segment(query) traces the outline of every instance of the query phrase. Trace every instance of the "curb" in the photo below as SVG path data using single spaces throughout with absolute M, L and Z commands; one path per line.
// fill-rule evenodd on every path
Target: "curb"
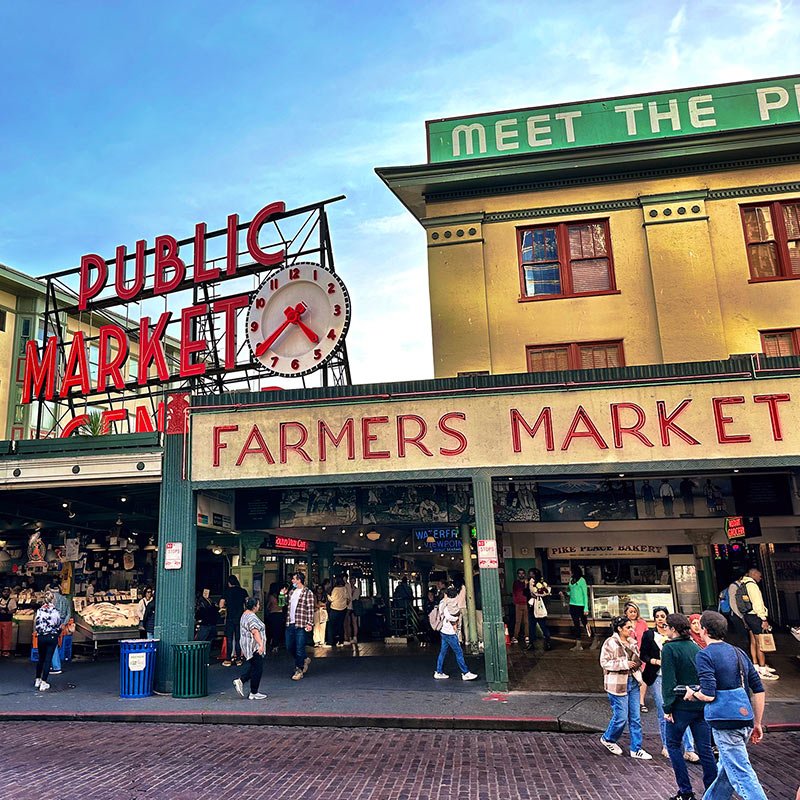
M 334 713 L 297 714 L 286 712 L 219 712 L 185 711 L 99 712 L 0 712 L 0 722 L 29 721 L 108 722 L 231 725 L 258 725 L 281 726 L 369 728 L 431 730 L 465 730 L 540 731 L 558 732 L 562 729 L 558 718 L 543 717 L 535 718 L 474 716 L 451 717 L 430 715 L 345 715 Z M 575 726 L 570 724 L 569 731 L 576 731 Z

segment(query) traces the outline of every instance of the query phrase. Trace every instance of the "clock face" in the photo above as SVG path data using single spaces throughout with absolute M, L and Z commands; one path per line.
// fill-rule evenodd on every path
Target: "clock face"
M 265 279 L 252 298 L 247 321 L 247 332 L 249 344 L 255 359 L 273 374 L 289 377 L 304 375 L 318 369 L 332 356 L 346 334 L 350 318 L 350 304 L 347 290 L 338 276 L 314 263 L 297 263 Z

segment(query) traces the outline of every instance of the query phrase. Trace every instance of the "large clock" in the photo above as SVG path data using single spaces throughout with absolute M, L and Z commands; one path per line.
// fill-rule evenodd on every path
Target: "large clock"
M 325 364 L 335 352 L 346 334 L 350 320 L 350 302 L 346 287 L 337 275 L 315 263 L 297 263 L 266 278 L 251 299 L 247 322 L 248 341 L 254 358 L 273 374 L 290 377 L 308 374 Z

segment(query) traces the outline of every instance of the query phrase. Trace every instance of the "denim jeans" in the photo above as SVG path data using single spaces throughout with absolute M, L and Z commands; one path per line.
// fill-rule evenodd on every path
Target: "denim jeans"
M 685 794 L 691 793 L 692 789 L 681 741 L 686 731 L 692 730 L 694 741 L 703 771 L 703 782 L 706 789 L 712 784 L 716 777 L 717 767 L 711 748 L 711 732 L 705 720 L 703 707 L 692 710 L 675 709 L 672 713 L 674 723 L 667 722 L 666 730 L 667 748 L 679 791 Z
M 668 747 L 667 738 L 667 722 L 664 717 L 662 690 L 662 675 L 659 674 L 650 688 L 651 688 L 655 701 L 661 741 L 662 741 L 662 747 Z M 687 727 L 683 736 L 683 749 L 687 752 L 694 752 L 694 744 L 690 730 Z
M 703 796 L 703 800 L 731 800 L 734 790 L 745 800 L 766 800 L 766 796 L 750 763 L 746 746 L 752 732 L 752 728 L 745 728 L 725 730 L 721 729 L 712 729 L 714 741 L 719 750 L 718 773 L 716 779 Z
M 621 736 L 627 723 L 629 728 L 630 738 L 630 752 L 636 752 L 642 748 L 642 731 L 640 718 L 639 685 L 632 677 L 628 679 L 627 696 L 620 696 L 607 693 L 609 698 L 612 711 L 612 718 L 603 736 L 606 741 L 617 742 Z
M 450 649 L 454 652 L 459 669 L 464 674 L 470 671 L 464 659 L 463 652 L 456 635 L 441 633 L 441 647 L 437 664 L 437 672 L 442 673 L 447 650 Z
M 286 627 L 285 637 L 286 649 L 294 657 L 296 669 L 303 669 L 306 656 L 305 642 L 307 633 L 303 627 L 291 624 Z

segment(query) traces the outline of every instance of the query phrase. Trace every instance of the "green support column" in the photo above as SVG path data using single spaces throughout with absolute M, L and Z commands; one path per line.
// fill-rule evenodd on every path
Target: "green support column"
M 462 553 L 464 564 L 464 579 L 467 596 L 467 632 L 466 640 L 472 653 L 476 653 L 478 649 L 477 622 L 472 560 L 471 536 L 472 524 L 460 524 L 460 530 L 462 546 Z
M 697 570 L 698 584 L 702 608 L 715 610 L 717 606 L 717 593 L 715 589 L 715 583 L 710 544 L 714 534 L 710 531 L 694 531 L 686 530 L 685 534 L 693 546 Z
M 374 569 L 374 576 L 377 587 L 378 593 L 383 596 L 386 603 L 387 613 L 390 606 L 389 579 L 389 574 L 393 553 L 379 550 L 373 550 L 371 553 Z
M 508 672 L 499 575 L 498 567 L 480 567 L 483 619 L 485 670 L 490 691 L 508 691 Z M 483 472 L 476 472 L 472 477 L 475 505 L 477 536 L 479 541 L 497 542 L 496 538 L 492 492 L 491 476 Z
M 164 435 L 164 447 L 160 501 L 156 591 L 155 636 L 160 640 L 156 665 L 156 689 L 161 692 L 172 692 L 173 645 L 194 640 L 194 605 L 196 574 L 196 527 L 195 498 L 188 481 L 182 478 L 183 436 L 178 434 Z M 180 543 L 182 547 L 182 561 L 179 569 L 165 570 L 164 563 L 167 543 Z
M 317 542 L 315 546 L 319 561 L 320 583 L 327 578 L 331 578 L 331 572 L 334 561 L 334 557 L 335 543 L 331 542 Z

